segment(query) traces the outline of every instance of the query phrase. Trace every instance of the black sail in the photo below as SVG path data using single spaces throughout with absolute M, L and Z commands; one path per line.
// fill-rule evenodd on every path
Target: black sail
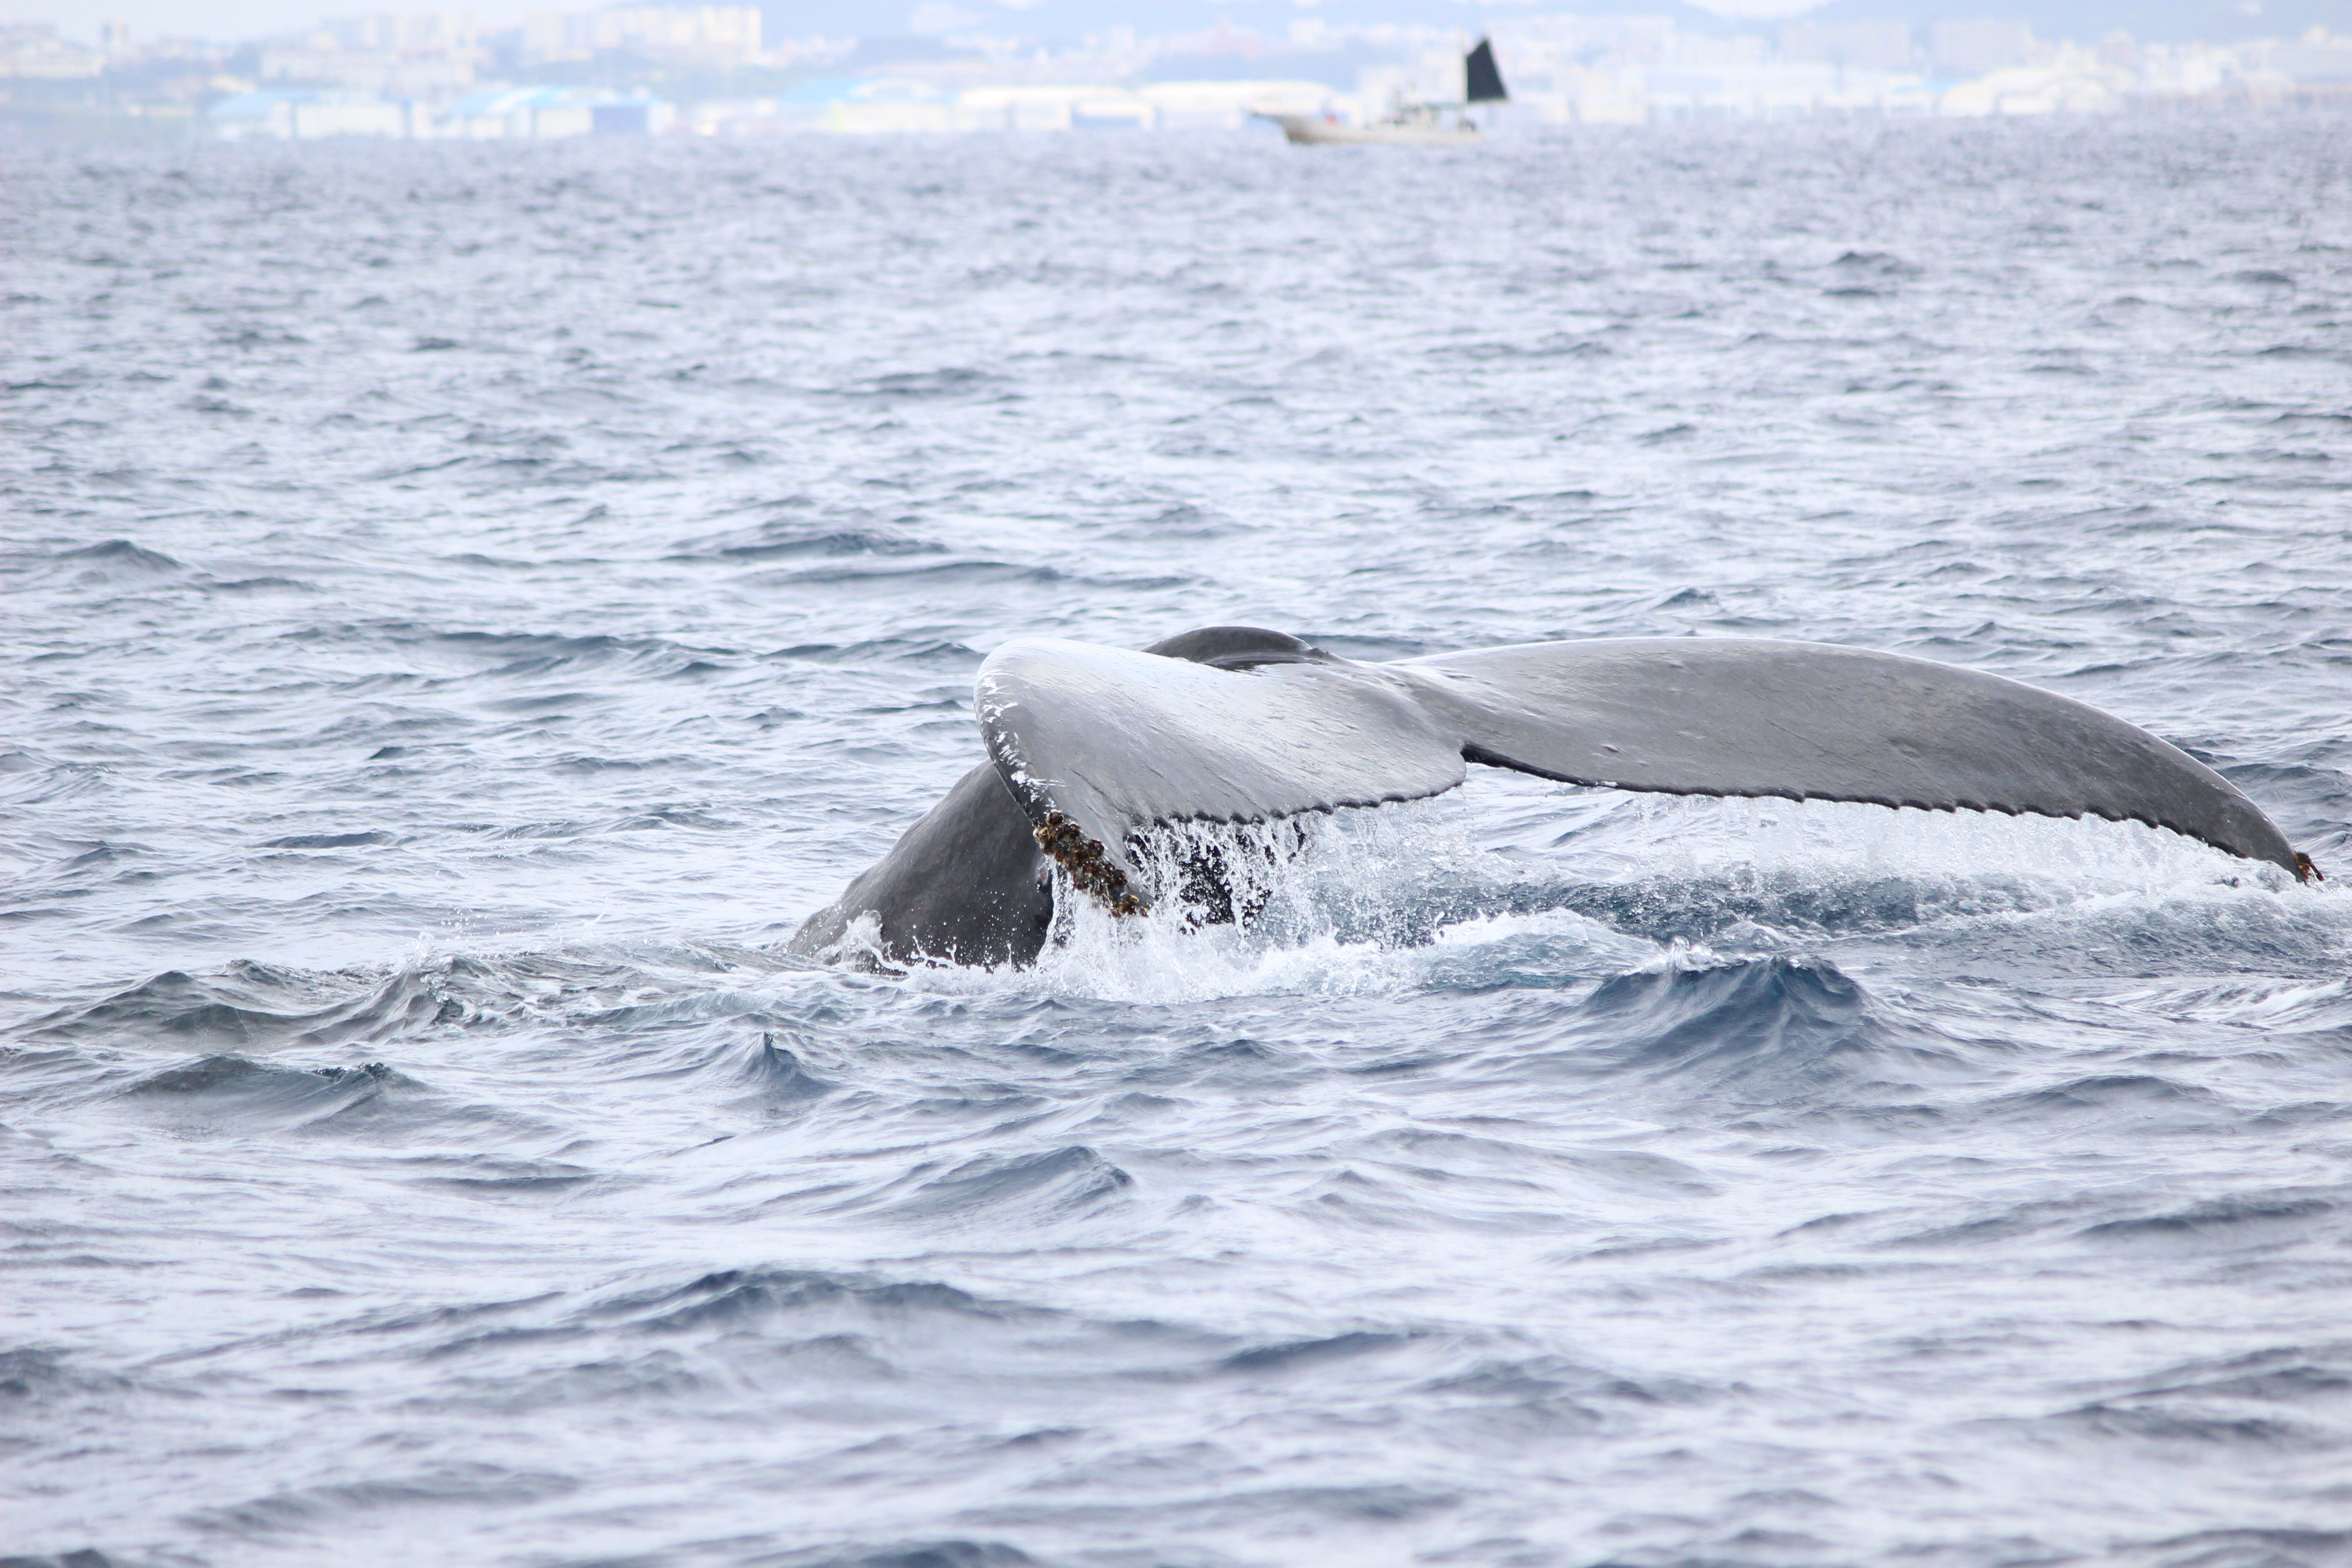
M 1497 67 L 1490 40 L 1483 38 L 1465 58 L 1466 101 L 1473 103 L 1507 101 L 1508 97 Z

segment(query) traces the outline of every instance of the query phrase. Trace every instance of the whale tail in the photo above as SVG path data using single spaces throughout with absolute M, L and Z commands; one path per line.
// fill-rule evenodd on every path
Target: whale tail
M 1461 784 L 1472 762 L 1578 784 L 1687 795 L 1780 797 L 2142 821 L 2311 879 L 2319 874 L 2249 798 L 2189 754 L 2100 710 L 2016 681 L 1912 658 L 1823 645 L 1738 638 L 1601 639 L 1522 645 L 1379 664 L 1347 661 L 1280 632 L 1223 626 L 1183 634 L 1139 652 L 1045 638 L 1008 642 L 982 664 L 975 707 L 989 756 L 831 906 L 810 918 L 790 942 L 792 952 L 986 964 L 1027 964 L 1041 952 L 1055 918 L 1054 887 L 1064 884 L 1124 915 L 1143 907 L 1133 855 L 1157 828 L 1188 822 L 1255 822 L 1437 795 Z
M 1603 639 L 1520 645 L 1373 665 L 1340 659 L 1276 632 L 1213 627 L 1140 653 L 1045 638 L 1010 642 L 985 661 L 976 682 L 978 719 L 998 772 L 1034 823 L 1059 812 L 1062 837 L 1124 868 L 1129 840 L 1158 826 L 1191 820 L 1247 822 L 1435 795 L 1459 784 L 1470 761 L 1583 784 L 1687 795 L 1781 797 L 2144 822 L 2305 877 L 2314 870 L 2255 805 L 2211 769 L 2155 736 L 2086 704 L 2000 677 L 1907 657 L 1832 646 L 1745 638 Z

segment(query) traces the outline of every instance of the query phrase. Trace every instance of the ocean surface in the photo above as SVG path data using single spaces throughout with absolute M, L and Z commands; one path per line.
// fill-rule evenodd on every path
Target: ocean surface
M 121 1568 L 313 1563 L 721 1568 L 2050 1564 L 2268 1568 L 2352 1563 L 2352 123 L 2294 117 L 1566 131 L 1459 151 L 1289 149 L 1269 135 L 0 150 L 0 1560 Z M 1251 930 L 1086 929 L 1032 972 L 857 973 L 787 957 L 783 941 L 980 756 L 970 683 L 991 647 L 1034 633 L 1131 646 L 1220 621 L 1274 626 L 1360 658 L 1589 635 L 1769 635 L 1882 647 L 2022 679 L 2106 708 L 2209 759 L 2340 880 L 2316 887 L 2138 826 L 1628 795 L 1486 772 L 1451 797 L 1323 820 Z

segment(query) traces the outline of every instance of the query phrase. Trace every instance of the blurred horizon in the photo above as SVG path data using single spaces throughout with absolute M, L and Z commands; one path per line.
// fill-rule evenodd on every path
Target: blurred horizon
M 1918 26 L 1963 18 L 2023 23 L 2046 40 L 2087 42 L 2124 30 L 2141 42 L 2180 44 L 2299 36 L 2315 27 L 2352 29 L 2352 0 L 1577 0 L 1514 4 L 1486 0 L 926 0 L 879 7 L 856 0 L 787 0 L 760 6 L 767 36 L 839 35 L 875 39 L 968 34 L 1042 45 L 1066 45 L 1120 29 L 1154 34 L 1225 27 L 1281 39 L 1304 21 L 1338 32 L 1366 26 L 1455 27 L 1471 33 L 1541 15 L 1665 17 L 1685 30 L 1766 30 L 1794 18 L 1831 26 L 1867 21 Z M 105 0 L 98 7 L 65 5 L 59 0 L 0 0 L 0 26 L 50 26 L 70 42 L 95 46 L 121 27 L 134 42 L 182 37 L 224 46 L 285 37 L 362 14 L 431 15 L 452 9 L 430 5 L 387 5 L 314 0 Z M 543 0 L 485 0 L 457 9 L 484 33 L 521 27 L 531 14 L 563 8 Z
M 879 13 L 848 0 L 778 0 L 773 5 L 596 5 L 492 0 L 507 9 L 357 9 L 321 0 L 223 0 L 167 15 L 179 35 L 154 32 L 132 0 L 103 0 L 93 40 L 40 21 L 0 25 L 0 135 L 550 140 L 575 135 L 1097 130 L 1239 130 L 1265 114 L 1368 125 L 1411 105 L 1460 102 L 1465 47 L 1490 36 L 1509 99 L 1481 107 L 1480 130 L 1512 134 L 1540 126 L 1667 123 L 1687 120 L 2077 114 L 2352 105 L 2352 0 L 1538 0 L 1516 7 L 1456 0 L 923 0 Z M 0 0 L 20 11 L 56 0 Z

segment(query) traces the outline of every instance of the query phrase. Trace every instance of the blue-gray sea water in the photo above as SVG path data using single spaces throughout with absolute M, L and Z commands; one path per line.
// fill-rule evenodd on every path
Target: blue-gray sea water
M 2295 117 L 1577 131 L 1456 151 L 1295 151 L 1265 135 L 5 152 L 0 1124 L 0 1555 L 88 1564 L 569 1564 L 667 1568 L 2124 1564 L 2240 1568 L 2352 1563 L 2352 128 Z M 2210 760 L 2342 880 L 2316 888 L 2137 826 L 1615 795 L 1487 773 L 1452 797 L 1333 818 L 1286 876 L 1285 913 L 1245 931 L 1087 930 L 1033 972 L 856 973 L 790 959 L 782 942 L 981 754 L 969 698 L 983 654 L 1024 633 L 1131 645 L 1220 621 L 1272 626 L 1361 658 L 1601 634 L 1766 634 L 1890 649 L 2020 678 L 2106 708 Z

